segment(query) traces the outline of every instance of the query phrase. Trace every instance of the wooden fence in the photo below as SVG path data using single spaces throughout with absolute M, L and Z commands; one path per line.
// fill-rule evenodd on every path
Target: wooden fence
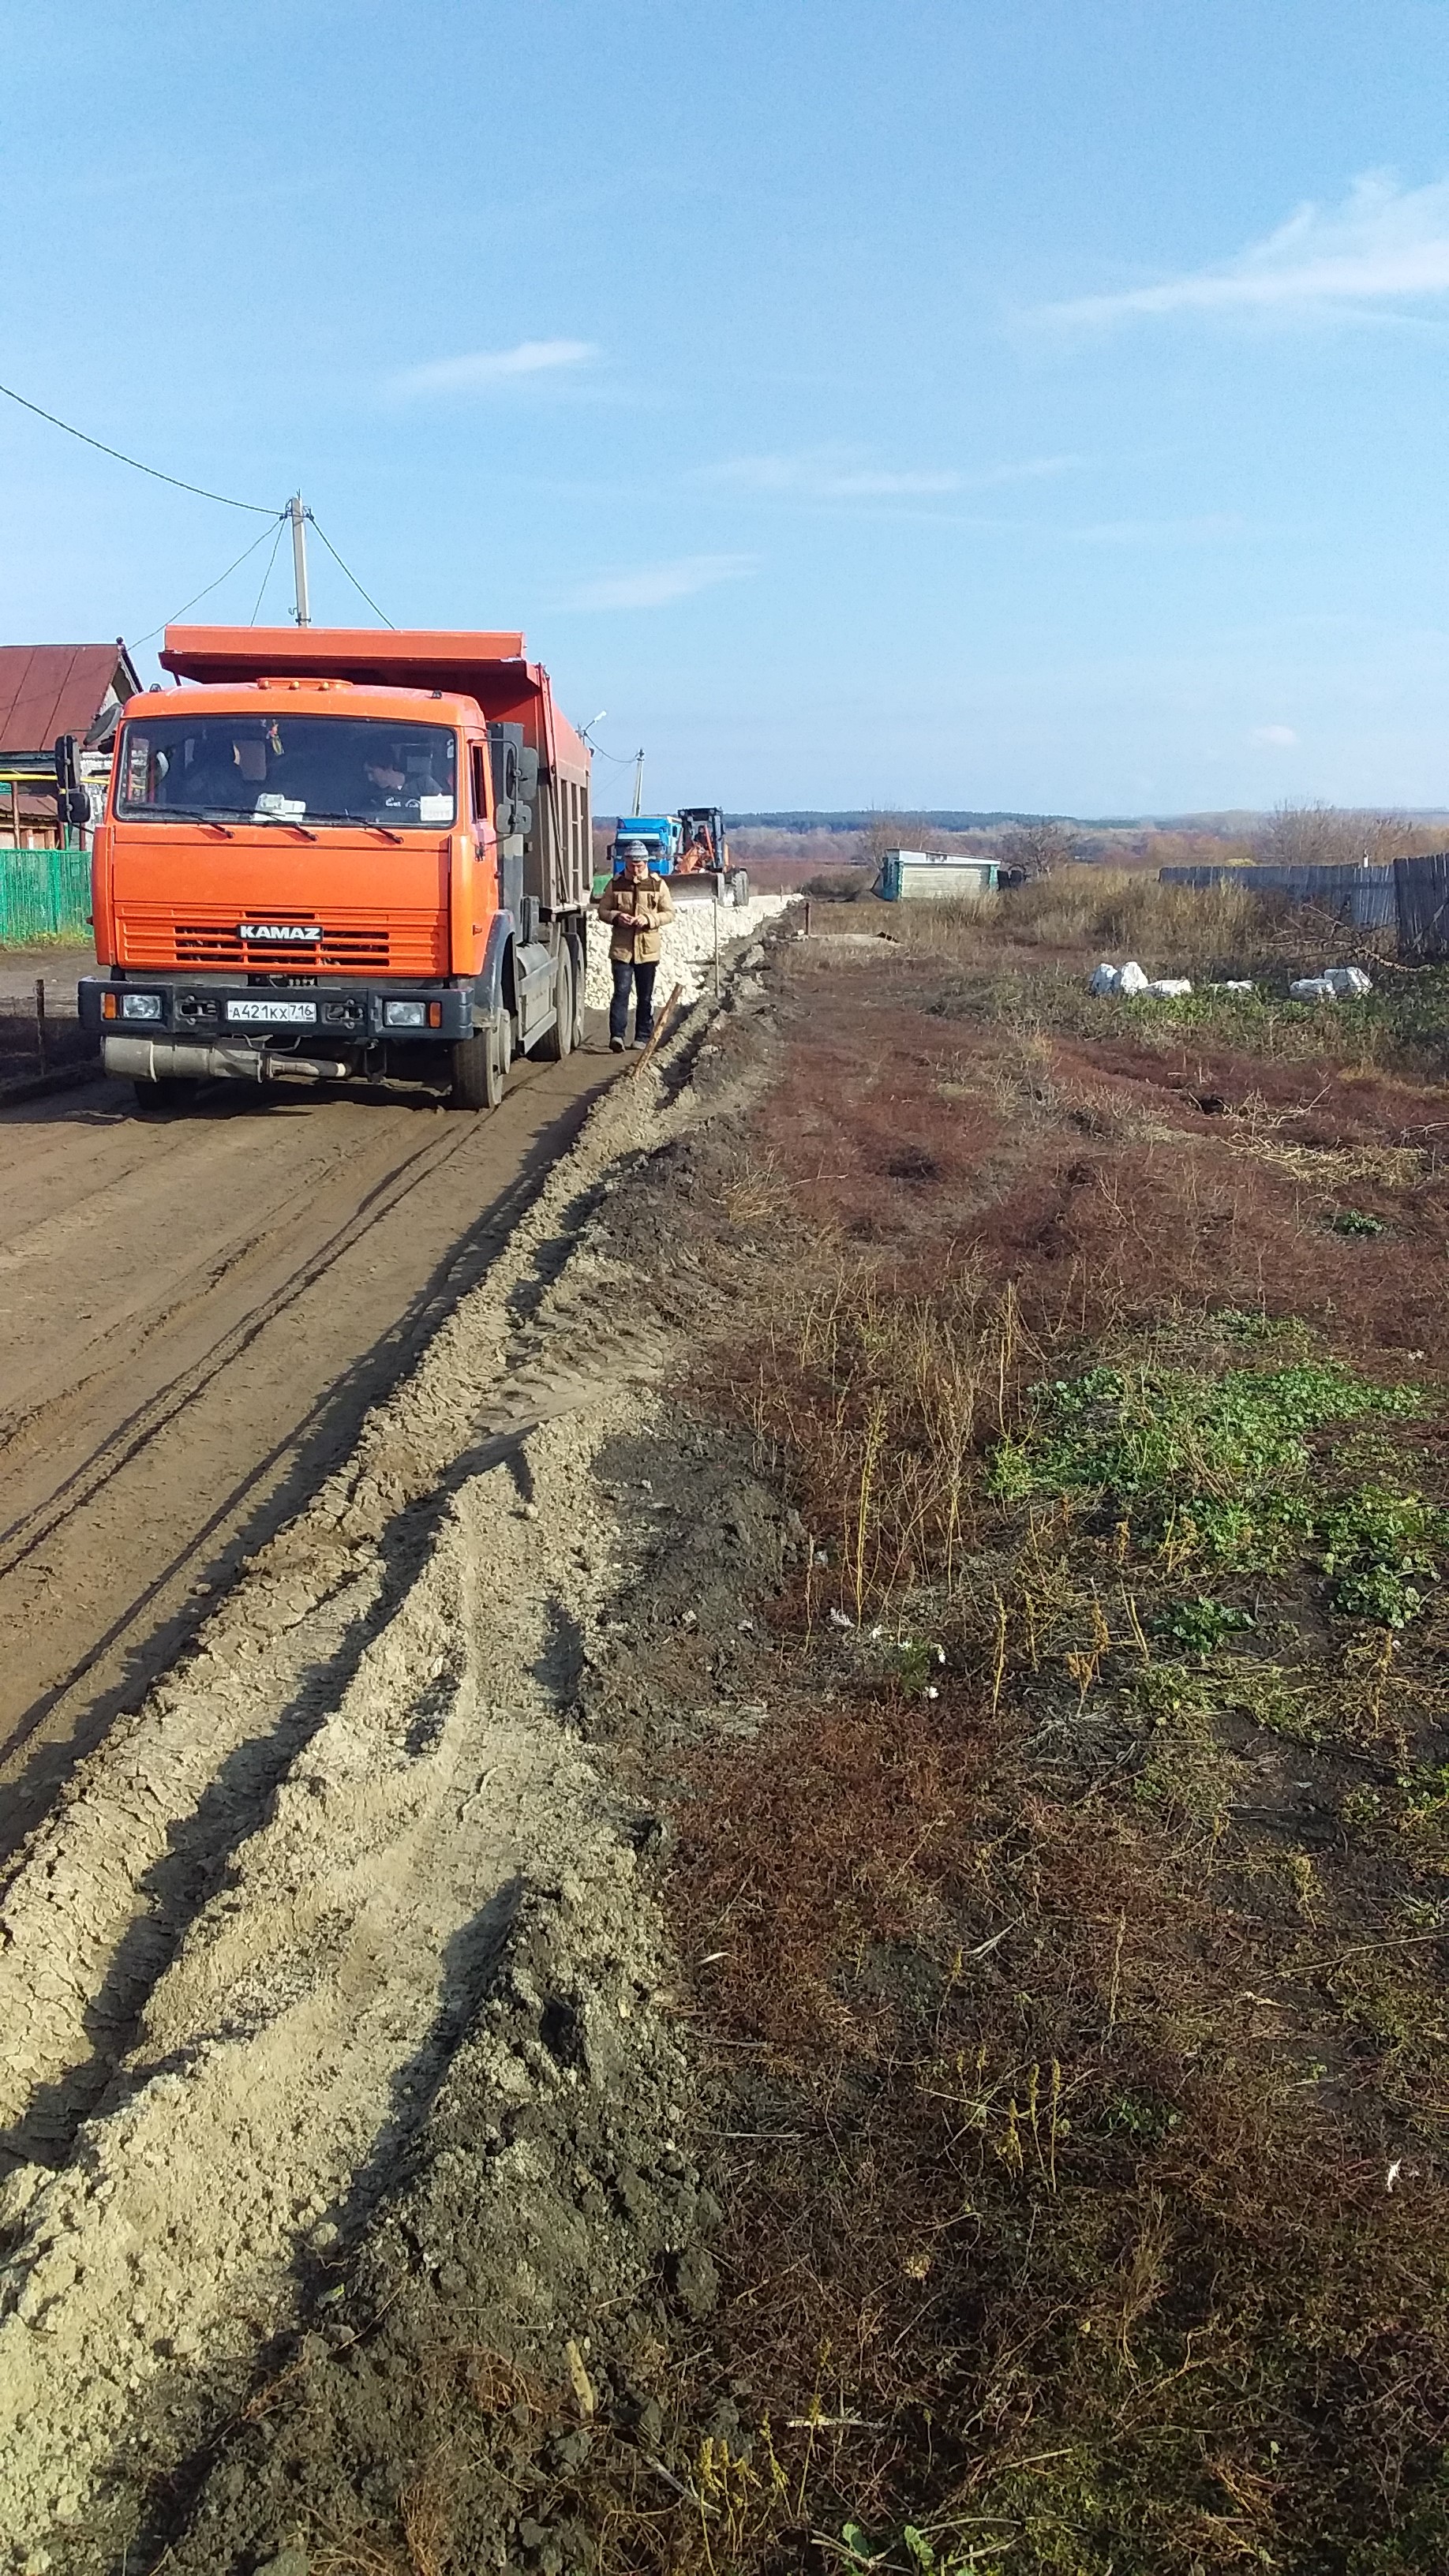
M 1229 882 L 1247 892 L 1282 895 L 1290 902 L 1309 904 L 1362 928 L 1388 928 L 1396 930 L 1400 956 L 1420 962 L 1449 959 L 1449 852 L 1357 867 L 1240 865 L 1202 865 L 1162 868 L 1161 879 L 1202 888 Z
M 1399 942 L 1401 956 L 1421 960 L 1449 958 L 1449 853 L 1399 860 L 1395 865 Z

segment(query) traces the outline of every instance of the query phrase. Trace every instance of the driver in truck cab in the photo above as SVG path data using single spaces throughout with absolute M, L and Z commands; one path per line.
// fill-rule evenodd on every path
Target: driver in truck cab
M 268 743 L 261 729 L 227 730 L 217 739 L 207 735 L 200 759 L 166 780 L 164 802 L 174 808 L 195 809 L 214 807 L 241 812 L 251 809 L 268 781 Z

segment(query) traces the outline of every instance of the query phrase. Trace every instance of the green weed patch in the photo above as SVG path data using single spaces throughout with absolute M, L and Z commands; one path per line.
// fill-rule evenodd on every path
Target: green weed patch
M 1030 1389 L 1024 1427 L 995 1444 L 988 1467 L 989 1490 L 1006 1505 L 1040 1495 L 1080 1500 L 1129 1544 L 1179 1565 L 1196 1562 L 1233 1572 L 1279 1571 L 1292 1553 L 1319 1552 L 1333 1607 L 1345 1615 L 1399 1628 L 1424 1606 L 1419 1584 L 1437 1574 L 1427 1543 L 1441 1532 L 1441 1518 L 1412 1497 L 1369 1486 L 1324 1510 L 1318 1492 L 1327 1464 L 1312 1445 L 1315 1433 L 1422 1415 L 1425 1399 L 1415 1387 L 1382 1387 L 1337 1362 L 1305 1357 L 1279 1367 L 1229 1367 L 1217 1374 L 1150 1363 L 1133 1368 L 1101 1366 Z M 1211 1651 L 1242 1618 L 1224 1605 L 1200 1599 L 1165 1612 L 1164 1634 L 1198 1654 Z
M 1365 1488 L 1328 1514 L 1323 1524 L 1323 1565 L 1333 1606 L 1347 1617 L 1368 1620 L 1389 1629 L 1401 1629 L 1426 1606 L 1420 1585 L 1437 1579 L 1438 1567 L 1429 1545 L 1449 1537 L 1449 1521 L 1414 1495 L 1398 1496 L 1378 1488 Z
M 1232 1605 L 1199 1595 L 1195 1600 L 1174 1603 L 1149 1623 L 1151 1636 L 1201 1659 L 1211 1654 L 1230 1636 L 1255 1626 L 1252 1615 Z

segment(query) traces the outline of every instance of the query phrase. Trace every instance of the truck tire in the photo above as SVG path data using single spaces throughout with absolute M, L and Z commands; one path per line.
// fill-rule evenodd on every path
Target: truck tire
M 567 942 L 573 965 L 574 987 L 573 1043 L 575 1047 L 582 1045 L 585 1034 L 586 1000 L 586 960 L 584 942 L 579 936 L 570 934 Z
M 133 1085 L 137 1110 L 144 1116 L 173 1116 L 186 1114 L 194 1104 L 199 1086 L 193 1079 L 170 1076 L 153 1078 L 136 1078 Z
M 749 879 L 747 872 L 741 869 L 735 872 L 732 885 L 732 901 L 738 907 L 746 906 L 750 899 Z
M 540 1042 L 537 1052 L 543 1059 L 561 1061 L 571 1053 L 574 1043 L 576 1004 L 574 962 L 569 943 L 565 938 L 560 944 L 555 971 L 555 1022 Z
M 495 1109 L 501 1102 L 512 1057 L 512 1022 L 505 1010 L 493 1028 L 475 1032 L 471 1038 L 455 1042 L 452 1048 L 452 1083 L 448 1105 L 472 1112 Z

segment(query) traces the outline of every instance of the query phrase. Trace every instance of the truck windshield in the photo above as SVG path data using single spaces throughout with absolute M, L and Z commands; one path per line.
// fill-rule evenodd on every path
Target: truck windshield
M 442 726 L 333 715 L 232 716 L 198 713 L 130 721 L 122 730 L 115 807 L 119 817 L 283 823 L 308 818 L 312 824 L 352 822 L 398 829 L 451 826 L 456 812 L 456 737 Z

